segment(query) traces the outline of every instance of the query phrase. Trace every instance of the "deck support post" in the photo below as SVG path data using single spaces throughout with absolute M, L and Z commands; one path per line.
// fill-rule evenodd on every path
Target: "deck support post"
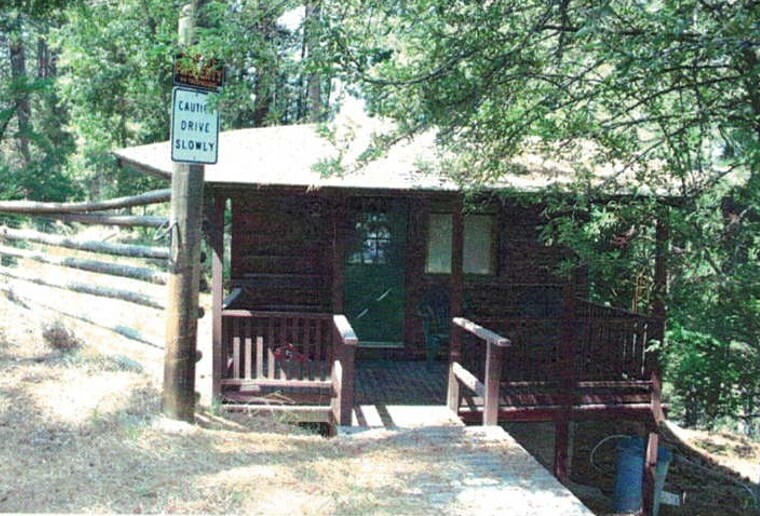
M 656 468 L 658 457 L 659 436 L 655 428 L 648 435 L 647 445 L 644 464 L 643 479 L 644 492 L 642 494 L 642 515 L 647 516 L 653 514 L 654 502 L 654 492 Z
M 487 341 L 487 345 L 485 382 L 483 422 L 483 426 L 492 426 L 498 424 L 498 412 L 499 404 L 500 384 L 503 360 L 503 347 L 498 345 L 491 341 Z
M 210 208 L 208 230 L 208 243 L 211 253 L 212 324 L 212 400 L 217 401 L 221 395 L 222 361 L 223 344 L 222 339 L 222 315 L 224 295 L 223 286 L 224 240 L 224 217 L 226 201 L 226 197 L 214 192 Z
M 569 424 L 568 419 L 563 419 L 555 423 L 555 452 L 553 470 L 553 474 L 558 480 L 564 484 L 569 480 L 569 445 L 570 439 Z
M 667 261 L 669 240 L 668 213 L 667 207 L 661 207 L 656 220 L 656 229 L 655 257 L 652 300 L 650 309 L 653 320 L 649 339 L 662 346 L 665 336 L 666 302 L 668 286 Z M 655 473 L 658 456 L 658 447 L 659 437 L 656 426 L 665 418 L 661 406 L 661 376 L 659 354 L 659 350 L 647 350 L 646 365 L 651 381 L 651 386 L 653 427 L 648 436 L 642 486 L 643 514 L 652 514 L 654 501 Z
M 569 480 L 569 458 L 570 436 L 569 428 L 572 409 L 572 393 L 576 384 L 575 371 L 576 339 L 575 334 L 576 315 L 575 288 L 575 270 L 564 285 L 564 302 L 561 326 L 559 359 L 561 364 L 559 369 L 561 376 L 558 380 L 561 387 L 561 401 L 562 409 L 555 423 L 555 451 L 553 473 L 560 482 L 565 483 Z

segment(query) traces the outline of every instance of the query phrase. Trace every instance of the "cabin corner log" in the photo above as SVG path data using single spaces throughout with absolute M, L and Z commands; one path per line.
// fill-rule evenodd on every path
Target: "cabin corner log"
M 27 250 L 0 245 L 0 255 L 36 261 L 36 262 L 90 272 L 133 279 L 160 285 L 166 284 L 166 274 L 149 268 L 115 263 L 110 263 L 93 260 L 87 260 L 71 257 L 63 257 L 43 254 Z
M 23 230 L 4 227 L 0 227 L 0 239 L 30 242 L 59 247 L 91 252 L 129 257 L 167 260 L 170 252 L 165 248 L 93 241 L 82 241 L 56 235 L 47 234 L 29 230 Z
M 0 212 L 31 215 L 83 213 L 133 207 L 168 202 L 171 198 L 171 189 L 161 189 L 134 196 L 124 197 L 104 201 L 86 202 L 72 202 L 62 203 L 26 201 L 0 201 Z
M 125 301 L 147 307 L 158 309 L 164 309 L 163 303 L 148 295 L 132 291 L 76 282 L 68 282 L 55 279 L 54 278 L 44 279 L 24 275 L 4 267 L 0 269 L 0 275 L 13 279 L 43 286 L 67 290 L 74 292 Z

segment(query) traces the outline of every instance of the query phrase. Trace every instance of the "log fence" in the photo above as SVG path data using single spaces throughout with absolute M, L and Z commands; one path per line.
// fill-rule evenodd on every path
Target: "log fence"
M 70 279 L 67 270 L 78 270 L 114 279 L 121 278 L 132 280 L 149 285 L 167 285 L 167 274 L 161 270 L 169 257 L 168 246 L 138 245 L 75 238 L 32 230 L 0 226 L 0 256 L 6 259 L 31 261 L 60 269 L 60 273 L 36 276 L 19 267 L 7 265 L 0 266 L 0 275 L 12 280 L 101 297 L 115 299 L 158 310 L 165 309 L 165 301 L 149 294 L 115 285 L 111 280 L 107 286 Z M 71 203 L 46 203 L 30 201 L 0 201 L 0 214 L 12 214 L 71 223 L 94 224 L 106 226 L 159 228 L 168 225 L 168 218 L 155 216 L 126 214 L 113 212 L 100 213 L 106 210 L 117 210 L 168 202 L 171 194 L 169 190 L 164 189 L 133 196 L 93 202 Z M 74 251 L 94 254 L 97 259 L 74 256 L 62 256 L 56 249 L 68 249 Z M 114 257 L 127 259 L 129 263 L 114 261 Z

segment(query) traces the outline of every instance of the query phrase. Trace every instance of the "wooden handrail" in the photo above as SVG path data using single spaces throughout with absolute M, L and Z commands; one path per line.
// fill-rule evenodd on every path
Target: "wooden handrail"
M 481 383 L 473 374 L 465 369 L 455 360 L 450 367 L 448 403 L 450 407 L 455 404 L 458 411 L 459 383 L 462 383 L 482 395 L 484 400 L 483 419 L 483 426 L 498 425 L 498 409 L 501 374 L 503 363 L 503 350 L 511 345 L 510 340 L 467 319 L 457 316 L 453 321 L 454 325 L 474 335 L 486 343 L 485 381 Z
M 226 317 L 240 317 L 245 318 L 249 317 L 270 318 L 288 318 L 311 319 L 329 319 L 333 316 L 327 313 L 307 312 L 270 311 L 262 310 L 232 309 L 222 309 L 222 315 Z
M 499 347 L 507 347 L 511 345 L 510 340 L 469 320 L 461 317 L 456 317 L 452 320 L 456 325 L 471 333 L 487 343 L 491 343 Z
M 354 331 L 345 315 L 333 315 L 333 323 L 340 337 L 342 344 L 352 346 L 358 345 L 358 339 Z
M 485 385 L 479 380 L 469 371 L 456 361 L 452 365 L 452 373 L 461 384 L 467 387 L 472 391 L 481 397 L 485 395 Z

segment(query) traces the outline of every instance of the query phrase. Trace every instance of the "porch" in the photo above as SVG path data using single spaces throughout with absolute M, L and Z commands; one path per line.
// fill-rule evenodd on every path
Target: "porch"
M 250 409 L 256 406 L 275 411 L 290 412 L 297 419 L 326 422 L 337 425 L 398 426 L 390 407 L 418 407 L 416 425 L 426 424 L 425 418 L 492 425 L 510 421 L 551 421 L 561 423 L 579 419 L 601 417 L 622 417 L 655 423 L 664 417 L 660 399 L 656 354 L 647 348 L 662 330 L 659 320 L 571 297 L 569 288 L 564 310 L 559 316 L 512 316 L 465 319 L 454 317 L 447 361 L 356 360 L 359 343 L 348 320 L 340 315 L 227 309 L 222 311 L 222 373 L 217 389 L 221 400 L 231 409 Z M 447 407 L 446 411 L 424 413 L 419 407 Z

